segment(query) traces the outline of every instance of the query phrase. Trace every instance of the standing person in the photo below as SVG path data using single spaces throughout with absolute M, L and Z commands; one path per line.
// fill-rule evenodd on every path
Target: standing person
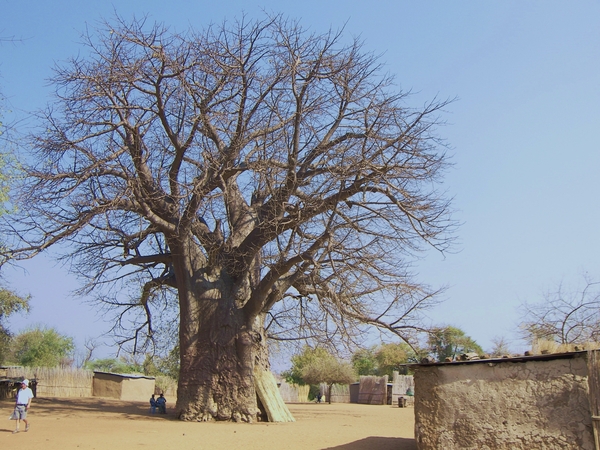
M 24 379 L 21 384 L 21 387 L 16 396 L 16 401 L 14 414 L 16 418 L 16 429 L 12 432 L 14 434 L 19 432 L 20 424 L 21 419 L 25 424 L 25 432 L 29 431 L 30 425 L 26 418 L 27 417 L 27 413 L 31 405 L 32 398 L 34 397 L 32 390 L 29 387 L 29 379 Z
M 155 414 L 156 410 L 156 406 L 157 406 L 155 397 L 155 393 L 154 395 L 153 393 L 150 399 L 150 405 L 151 413 L 154 414 Z
M 163 393 L 162 392 L 157 400 L 156 398 L 156 406 L 158 407 L 159 413 L 164 414 L 166 414 L 166 400 L 163 395 Z

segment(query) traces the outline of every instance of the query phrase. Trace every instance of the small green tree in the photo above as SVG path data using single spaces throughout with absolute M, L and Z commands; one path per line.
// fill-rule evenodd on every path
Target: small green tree
M 180 364 L 180 354 L 179 345 L 177 344 L 170 350 L 166 357 L 159 358 L 156 364 L 160 372 L 165 375 L 175 380 L 179 380 Z
M 37 327 L 28 330 L 17 335 L 12 339 L 11 346 L 11 355 L 13 362 L 23 366 L 38 367 L 54 367 L 71 362 L 67 359 L 72 356 L 73 351 L 75 347 L 72 338 L 61 334 L 53 328 L 45 328 Z
M 147 354 L 142 365 L 144 375 L 156 376 L 161 375 L 169 377 L 175 380 L 178 380 L 179 368 L 179 347 L 175 346 L 166 356 L 153 355 Z
M 156 358 L 149 354 L 146 354 L 145 357 L 143 364 L 142 362 L 142 367 L 144 375 L 152 376 L 156 376 L 162 373 L 157 365 Z
M 390 343 L 388 344 L 382 344 L 375 353 L 375 359 L 377 362 L 377 373 L 379 376 L 388 375 L 390 378 L 393 377 L 393 371 L 398 371 L 401 364 L 405 364 L 408 362 L 410 355 L 414 355 L 414 351 L 405 343 Z
M 128 360 L 127 358 L 122 357 L 120 358 L 111 358 L 95 359 L 86 363 L 84 367 L 90 370 L 115 373 L 127 374 L 136 373 L 145 373 L 143 365 L 137 364 L 136 362 Z
M 10 341 L 12 336 L 5 323 L 6 318 L 12 314 L 22 311 L 28 311 L 29 307 L 29 297 L 22 297 L 11 291 L 4 288 L 0 288 L 0 364 L 4 363 L 8 355 Z
M 316 385 L 323 383 L 327 383 L 329 392 L 328 399 L 328 403 L 331 403 L 331 394 L 333 384 L 350 384 L 357 380 L 357 376 L 351 364 L 340 361 L 330 354 L 328 357 L 319 358 L 313 360 L 304 367 L 302 371 L 302 378 L 307 384 Z
M 458 355 L 462 353 L 475 352 L 479 354 L 483 354 L 482 348 L 470 337 L 466 335 L 464 331 L 456 327 L 450 326 L 434 328 L 430 331 L 428 339 L 428 346 L 430 354 L 435 355 L 439 361 L 443 361 L 447 358 L 454 359 Z
M 323 348 L 313 348 L 305 346 L 300 354 L 295 355 L 291 358 L 292 366 L 288 371 L 282 372 L 284 377 L 288 382 L 302 385 L 311 383 L 305 381 L 303 374 L 304 368 L 316 361 L 322 359 L 332 357 L 332 356 L 328 351 Z
M 352 356 L 352 364 L 358 375 L 376 375 L 380 376 L 387 375 L 392 378 L 394 370 L 399 370 L 401 365 L 410 362 L 417 362 L 419 359 L 414 350 L 406 343 L 391 343 L 364 349 L 358 349 Z
M 359 375 L 373 375 L 377 374 L 377 361 L 375 355 L 377 347 L 374 346 L 369 348 L 363 349 L 359 349 L 353 354 L 351 358 L 351 362 L 355 371 Z

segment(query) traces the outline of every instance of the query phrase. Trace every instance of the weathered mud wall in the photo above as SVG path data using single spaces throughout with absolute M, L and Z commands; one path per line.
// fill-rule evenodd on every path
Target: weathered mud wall
M 121 396 L 121 400 L 130 401 L 148 401 L 150 397 L 155 391 L 155 380 L 150 378 L 125 378 L 122 383 Z M 174 404 L 173 400 L 169 399 Z
M 129 401 L 147 401 L 155 391 L 155 379 L 150 377 L 136 376 L 130 376 L 118 374 L 95 372 L 93 379 L 93 396 L 102 397 L 106 397 Z
M 120 399 L 121 397 L 122 381 L 123 381 L 122 377 L 119 377 L 108 374 L 100 373 L 95 373 L 93 377 L 93 396 Z
M 573 449 L 594 450 L 592 424 L 588 393 L 586 354 L 582 354 L 566 359 L 535 360 L 514 362 L 510 360 L 446 365 L 418 366 L 415 370 L 415 436 L 419 450 L 440 449 L 482 450 L 489 449 L 554 449 L 558 450 Z

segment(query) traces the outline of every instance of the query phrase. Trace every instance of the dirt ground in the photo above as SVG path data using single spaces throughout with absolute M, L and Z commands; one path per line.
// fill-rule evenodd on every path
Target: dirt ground
M 16 422 L 7 420 L 13 409 L 13 401 L 0 400 L 0 450 L 24 449 L 64 450 L 69 449 L 122 449 L 199 450 L 218 449 L 261 450 L 280 449 L 297 450 L 328 449 L 351 450 L 415 450 L 416 446 L 413 438 L 414 420 L 414 408 L 399 408 L 395 406 L 381 406 L 350 404 L 294 404 L 288 405 L 297 422 L 284 424 L 266 423 L 246 424 L 224 423 L 191 423 L 176 420 L 172 410 L 166 415 L 151 415 L 146 404 L 98 398 L 59 399 L 35 398 L 28 416 L 31 424 L 30 431 L 12 434 Z

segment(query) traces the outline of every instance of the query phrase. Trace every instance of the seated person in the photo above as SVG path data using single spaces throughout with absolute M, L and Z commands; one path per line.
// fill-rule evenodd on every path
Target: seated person
M 150 399 L 150 406 L 151 412 L 153 415 L 156 411 L 156 402 L 155 395 L 153 394 Z
M 166 400 L 163 395 L 163 393 L 162 392 L 156 400 L 156 406 L 161 414 L 166 414 Z

